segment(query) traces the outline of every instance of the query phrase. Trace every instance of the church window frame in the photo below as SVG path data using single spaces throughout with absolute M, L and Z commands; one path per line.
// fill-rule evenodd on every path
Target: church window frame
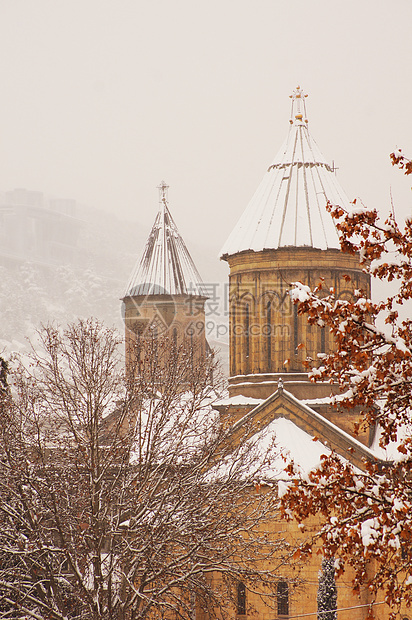
M 320 330 L 320 352 L 322 353 L 326 353 L 326 331 L 325 327 L 321 327 Z
M 269 299 L 266 304 L 266 333 L 267 355 L 267 368 L 270 373 L 272 366 L 272 301 Z
M 236 605 L 237 611 L 237 615 L 240 616 L 245 616 L 246 614 L 246 587 L 244 583 L 245 582 L 239 581 L 237 584 L 237 600 L 236 598 L 237 607 Z
M 250 355 L 250 308 L 249 303 L 245 303 L 245 345 L 246 343 L 245 349 L 246 359 L 249 359 Z
M 289 617 L 289 606 L 290 608 L 289 599 L 289 583 L 285 580 L 280 580 L 277 584 L 276 598 L 277 600 L 277 614 L 279 618 L 285 618 Z
M 293 333 L 294 353 L 296 357 L 298 355 L 299 335 L 299 327 L 298 312 L 298 308 L 297 304 L 294 304 L 293 309 Z
M 232 314 L 232 358 L 231 362 L 232 370 L 232 374 L 235 374 L 237 370 L 237 363 L 236 359 L 237 349 L 237 340 L 236 319 L 237 315 L 236 310 L 236 301 L 233 301 L 231 306 Z

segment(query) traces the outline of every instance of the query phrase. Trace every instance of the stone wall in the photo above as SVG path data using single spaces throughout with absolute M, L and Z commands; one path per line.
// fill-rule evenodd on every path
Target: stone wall
M 317 353 L 328 352 L 333 344 L 326 329 L 308 325 L 305 317 L 297 315 L 297 306 L 291 303 L 288 293 L 291 283 L 299 281 L 314 288 L 322 279 L 325 295 L 332 286 L 340 299 L 351 298 L 354 288 L 364 289 L 370 297 L 370 277 L 360 269 L 358 258 L 334 249 L 324 251 L 311 248 L 283 248 L 276 250 L 265 250 L 261 252 L 246 251 L 227 258 L 231 270 L 229 278 L 230 330 L 230 376 L 276 373 L 301 373 L 307 371 L 303 363 L 307 356 L 316 358 Z M 343 275 L 350 275 L 351 281 L 347 282 Z

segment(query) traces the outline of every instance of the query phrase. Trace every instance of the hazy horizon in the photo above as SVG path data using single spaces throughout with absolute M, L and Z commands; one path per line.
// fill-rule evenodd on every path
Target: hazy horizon
M 139 0 L 35 0 L 3 0 L 0 7 L 3 93 L 0 103 L 1 191 L 22 187 L 118 214 L 121 219 L 138 221 L 144 238 L 148 234 L 158 206 L 157 186 L 163 178 L 169 186 L 170 210 L 205 281 L 224 281 L 229 269 L 217 259 L 219 251 L 285 138 L 289 127 L 291 92 L 299 83 L 309 95 L 307 105 L 310 131 L 322 152 L 338 167 L 337 176 L 350 199 L 359 195 L 366 204 L 381 209 L 389 208 L 391 188 L 397 215 L 411 212 L 410 180 L 391 167 L 388 154 L 398 145 L 412 155 L 412 130 L 410 122 L 412 40 L 409 32 L 412 14 L 411 1 L 337 2 L 297 0 L 294 4 L 276 0 L 200 2 L 185 0 L 146 2 Z

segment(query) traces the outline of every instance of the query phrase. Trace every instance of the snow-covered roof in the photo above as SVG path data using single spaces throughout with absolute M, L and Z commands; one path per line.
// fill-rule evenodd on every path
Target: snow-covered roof
M 302 105 L 306 114 L 304 99 L 306 96 L 298 86 L 292 96 L 292 114 L 296 111 L 285 142 L 273 162 L 269 167 L 249 204 L 221 250 L 222 258 L 247 250 L 259 251 L 284 247 L 311 247 L 321 249 L 340 248 L 338 234 L 331 216 L 326 209 L 327 201 L 348 208 L 351 204 L 337 180 L 333 168 L 320 151 L 308 130 L 308 122 L 301 112 Z
M 159 187 L 160 193 L 160 207 L 142 255 L 136 265 L 127 288 L 126 295 L 157 295 L 161 294 L 207 296 L 201 277 L 179 232 L 169 210 L 166 194 L 168 187 L 163 181 Z
M 269 479 L 284 478 L 286 464 L 293 460 L 296 468 L 303 474 L 307 474 L 321 465 L 321 456 L 330 454 L 330 449 L 298 426 L 292 421 L 283 417 L 277 417 L 253 437 L 254 444 L 258 454 L 262 455 L 261 471 L 263 478 Z M 272 443 L 276 445 L 275 457 L 269 461 L 263 459 Z
M 236 450 L 220 460 L 211 470 L 210 475 L 214 478 L 221 478 L 229 474 L 237 461 L 242 462 L 242 475 L 266 482 L 288 480 L 289 476 L 285 470 L 287 465 L 293 461 L 296 470 L 304 476 L 321 465 L 321 456 L 331 454 L 330 448 L 298 426 L 295 422 L 280 415 L 269 422 L 269 424 L 258 430 L 241 443 L 240 450 Z
M 249 406 L 251 405 L 256 406 L 264 401 L 264 399 L 259 399 L 242 395 L 235 395 L 237 396 L 226 397 L 218 399 L 214 404 L 220 406 L 229 406 L 227 405 L 236 406 Z
M 266 433 L 271 433 L 270 429 L 276 429 L 279 418 L 284 418 L 292 422 L 294 426 L 286 425 L 289 430 L 293 429 L 296 437 L 291 439 L 289 435 L 285 434 L 283 442 L 276 440 L 276 445 L 282 448 L 282 453 L 288 452 L 296 458 L 297 464 L 302 470 L 306 470 L 306 451 L 301 455 L 305 462 L 299 460 L 299 442 L 303 442 L 300 446 L 309 445 L 312 440 L 323 454 L 332 449 L 343 458 L 351 461 L 354 466 L 362 470 L 366 461 L 373 462 L 380 459 L 379 455 L 319 413 L 285 390 L 280 386 L 274 393 L 251 410 L 234 424 L 229 431 L 233 441 L 244 441 L 246 431 L 247 440 L 252 439 L 259 442 L 259 437 L 264 438 Z M 315 450 L 315 454 L 308 448 L 311 459 L 314 454 L 320 456 Z M 301 431 L 294 430 L 295 427 Z

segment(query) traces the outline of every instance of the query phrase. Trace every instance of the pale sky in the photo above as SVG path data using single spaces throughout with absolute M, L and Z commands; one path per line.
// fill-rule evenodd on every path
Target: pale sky
M 163 178 L 170 186 L 169 199 L 172 214 L 205 281 L 224 280 L 228 270 L 216 256 L 286 136 L 290 117 L 290 95 L 298 83 L 310 95 L 306 100 L 310 131 L 322 152 L 338 166 L 338 179 L 351 199 L 359 195 L 368 206 L 388 209 L 391 186 L 397 214 L 410 213 L 412 204 L 411 179 L 390 167 L 389 154 L 397 145 L 412 157 L 412 35 L 412 0 L 294 0 L 206 0 L 0 0 L 0 191 L 23 187 L 61 198 L 69 198 L 141 222 L 143 234 L 149 233 L 158 206 L 157 186 Z M 139 241 L 136 257 L 142 249 Z

